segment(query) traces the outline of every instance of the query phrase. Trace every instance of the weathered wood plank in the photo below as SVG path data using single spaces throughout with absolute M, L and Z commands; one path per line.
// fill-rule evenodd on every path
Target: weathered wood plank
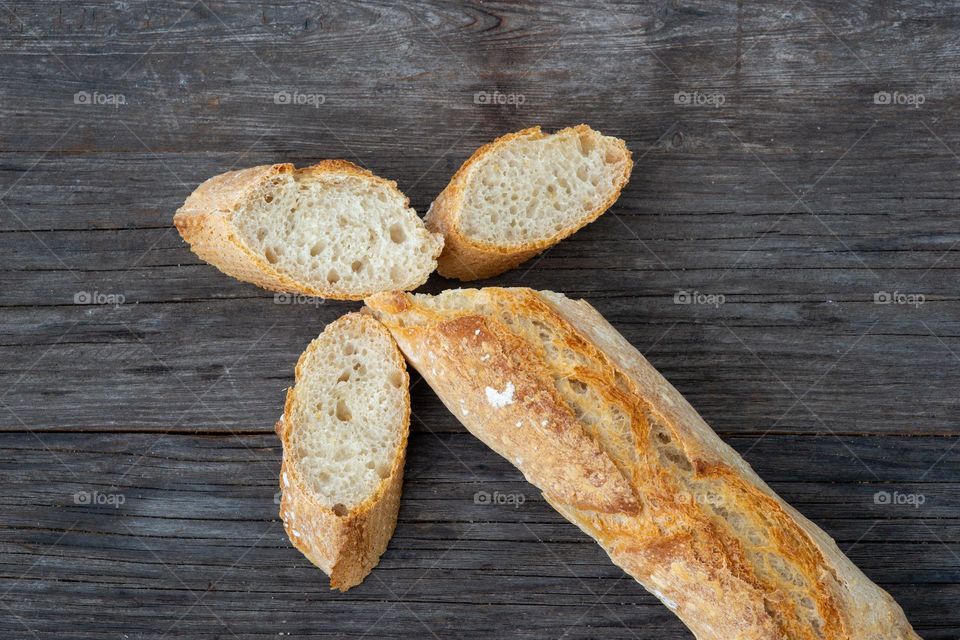
M 466 434 L 445 434 L 441 439 L 419 431 L 412 436 L 401 518 L 393 542 L 373 577 L 345 596 L 329 592 L 324 578 L 290 547 L 277 520 L 275 498 L 279 450 L 274 436 L 195 436 L 43 434 L 41 448 L 31 434 L 0 435 L 6 500 L 16 508 L 0 533 L 0 573 L 10 584 L 14 602 L 43 600 L 39 609 L 19 608 L 42 631 L 104 604 L 102 592 L 109 589 L 111 619 L 91 614 L 85 621 L 91 630 L 134 629 L 148 621 L 136 604 L 146 598 L 165 609 L 159 619 L 170 625 L 183 613 L 189 632 L 202 635 L 219 625 L 205 608 L 186 610 L 206 590 L 203 600 L 237 635 L 269 632 L 281 611 L 295 628 L 308 624 L 313 607 L 331 615 L 347 615 L 351 607 L 400 599 L 398 606 L 455 611 L 469 619 L 463 633 L 476 634 L 507 610 L 519 616 L 499 625 L 522 635 L 548 632 L 521 619 L 534 610 L 550 611 L 555 630 L 572 624 L 587 634 L 581 615 L 603 626 L 622 618 L 635 633 L 660 629 L 670 637 L 688 637 L 656 601 L 610 563 L 601 549 L 554 513 L 514 469 Z M 810 462 L 835 447 L 831 439 L 768 436 L 756 445 L 758 469 L 784 497 L 822 525 L 869 575 L 900 597 L 909 614 L 917 603 L 918 625 L 959 624 L 946 609 L 925 620 L 919 602 L 955 597 L 960 565 L 953 555 L 960 541 L 956 512 L 959 453 L 951 452 L 923 482 L 873 482 L 853 465 L 847 480 L 839 482 Z M 913 438 L 921 447 L 890 446 L 890 438 L 875 438 L 861 448 L 903 450 L 904 478 L 939 459 L 944 449 L 935 439 Z M 926 498 L 920 506 L 876 505 L 874 492 L 893 489 Z M 477 504 L 478 490 L 525 497 L 519 506 Z M 591 592 L 602 595 L 609 608 L 592 609 Z M 437 633 L 444 629 L 443 616 L 428 618 Z M 356 631 L 349 623 L 337 623 L 340 634 Z M 10 620 L 0 620 L 8 631 L 17 632 Z M 801 479 L 810 470 L 823 480 Z
M 157 148 L 245 149 L 264 133 L 257 125 L 282 125 L 273 139 L 282 144 L 303 133 L 330 136 L 318 119 L 336 124 L 353 115 L 366 126 L 333 129 L 349 148 L 374 143 L 386 149 L 406 149 L 406 141 L 445 130 L 461 115 L 477 110 L 472 95 L 480 90 L 523 93 L 528 99 L 520 110 L 505 106 L 478 111 L 484 119 L 522 124 L 533 117 L 552 119 L 569 115 L 570 103 L 606 122 L 635 122 L 652 114 L 677 118 L 672 96 L 678 90 L 721 88 L 731 95 L 725 112 L 770 116 L 763 125 L 789 139 L 797 137 L 797 114 L 822 121 L 824 142 L 844 148 L 844 137 L 827 133 L 849 132 L 849 120 L 823 118 L 824 111 L 842 111 L 844 98 L 864 88 L 848 105 L 870 111 L 872 93 L 907 78 L 924 89 L 953 92 L 943 61 L 956 55 L 956 6 L 924 2 L 882 11 L 815 1 L 791 8 L 777 3 L 740 9 L 723 2 L 705 2 L 692 9 L 655 2 L 556 5 L 544 15 L 524 7 L 377 3 L 350 5 L 283 3 L 253 12 L 242 2 L 171 3 L 163 8 L 132 1 L 125 10 L 76 5 L 65 9 L 55 2 L 15 2 L 5 17 L 4 53 L 18 63 L 4 86 L 29 98 L 8 111 L 33 110 L 63 123 L 63 127 L 5 132 L 4 147 L 46 149 L 69 124 L 86 114 L 71 99 L 76 90 L 124 93 L 128 104 L 114 110 L 131 118 L 131 130 L 144 133 Z M 107 119 L 84 119 L 79 150 L 140 149 L 136 136 Z M 277 110 L 271 96 L 279 89 L 298 87 L 305 93 L 317 86 L 328 98 L 321 108 Z M 396 127 L 398 112 L 417 128 Z M 386 141 L 378 133 L 389 128 L 397 134 Z M 937 108 L 953 109 L 946 98 Z M 385 101 L 403 108 L 384 109 Z
M 762 433 L 768 430 L 807 433 L 954 433 L 955 390 L 960 384 L 960 338 L 956 326 L 957 302 L 929 302 L 918 308 L 867 302 L 758 303 L 749 297 L 714 307 L 674 304 L 672 292 L 644 298 L 626 294 L 589 299 L 665 374 L 720 433 Z M 213 429 L 269 431 L 282 405 L 283 389 L 291 382 L 295 358 L 326 323 L 358 305 L 354 303 L 277 304 L 271 294 L 238 284 L 215 272 L 209 276 L 250 297 L 158 303 L 7 308 L 0 319 L 4 337 L 0 352 L 6 363 L 0 374 L 6 411 L 0 412 L 0 428 L 6 430 L 35 429 L 148 430 L 205 431 Z M 443 430 L 455 421 L 425 389 L 415 396 L 415 411 Z

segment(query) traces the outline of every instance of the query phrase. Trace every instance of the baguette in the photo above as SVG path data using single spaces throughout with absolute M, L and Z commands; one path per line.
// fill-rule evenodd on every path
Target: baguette
M 280 479 L 282 495 L 280 514 L 290 541 L 314 564 L 329 575 L 331 587 L 344 591 L 360 583 L 378 562 L 396 526 L 410 416 L 409 381 L 404 360 L 389 332 L 370 316 L 351 312 L 326 327 L 322 334 L 310 344 L 297 363 L 295 386 L 288 390 L 284 413 L 275 427 L 284 447 Z
M 199 185 L 173 217 L 176 228 L 198 256 L 227 274 L 267 289 L 329 298 L 358 300 L 377 291 L 414 289 L 424 283 L 436 266 L 436 259 L 442 249 L 442 237 L 429 233 L 396 184 L 344 160 L 328 160 L 307 168 L 295 169 L 291 163 L 261 166 L 220 174 Z
M 584 124 L 548 135 L 536 127 L 503 136 L 481 147 L 464 163 L 433 203 L 425 218 L 428 229 L 444 234 L 445 246 L 438 263 L 439 274 L 466 281 L 495 276 L 517 266 L 575 232 L 601 215 L 616 201 L 632 170 L 631 155 L 623 140 L 603 135 Z
M 448 291 L 435 297 L 394 293 L 377 294 L 366 304 L 391 331 L 409 361 L 469 431 L 516 466 L 558 512 L 596 540 L 616 563 L 678 615 L 699 640 L 861 640 L 918 639 L 897 603 L 853 565 L 828 535 L 777 496 L 733 449 L 725 445 L 681 395 L 590 305 L 548 291 L 493 289 Z

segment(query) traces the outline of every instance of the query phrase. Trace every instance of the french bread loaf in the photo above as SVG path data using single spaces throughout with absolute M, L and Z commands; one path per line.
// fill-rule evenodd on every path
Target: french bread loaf
M 495 276 L 517 266 L 596 219 L 616 201 L 632 170 L 631 155 L 623 140 L 603 135 L 582 123 L 548 135 L 536 127 L 505 135 L 479 148 L 461 167 L 433 203 L 425 218 L 427 227 L 444 235 L 445 246 L 438 263 L 438 271 L 442 276 L 464 280 L 473 280 Z
M 371 316 L 352 312 L 327 326 L 302 354 L 296 366 L 295 385 L 287 391 L 284 413 L 275 427 L 284 447 L 280 479 L 282 495 L 280 514 L 290 541 L 313 563 L 329 575 L 331 587 L 344 591 L 360 583 L 378 562 L 396 526 L 410 416 L 408 377 L 405 362 L 389 332 Z
M 261 166 L 220 174 L 199 185 L 173 217 L 176 228 L 198 256 L 227 274 L 267 289 L 329 298 L 358 300 L 377 291 L 414 289 L 425 282 L 436 266 L 436 259 L 442 249 L 442 237 L 428 232 L 405 196 L 394 183 L 344 160 L 329 160 L 298 170 L 291 163 Z
M 591 305 L 550 292 L 492 288 L 479 290 L 451 290 L 434 297 L 393 292 L 375 295 L 366 301 L 369 308 L 389 328 L 407 358 L 470 432 L 515 465 L 557 511 L 601 544 L 612 560 L 678 615 L 699 640 L 901 640 L 918 639 L 897 603 L 853 565 L 827 534 L 776 495 L 732 448 L 723 443 L 685 399 Z

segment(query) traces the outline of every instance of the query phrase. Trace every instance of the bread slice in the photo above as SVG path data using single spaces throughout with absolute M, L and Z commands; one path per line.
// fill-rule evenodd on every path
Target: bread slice
M 841 551 L 828 535 L 778 496 L 731 447 L 724 443 L 687 401 L 636 349 L 589 304 L 547 291 L 490 288 L 477 290 L 448 290 L 437 296 L 380 293 L 366 303 L 390 330 L 410 362 L 469 431 L 516 466 L 558 512 L 596 540 L 616 563 L 676 613 L 699 640 L 919 640 L 897 602 L 862 573 Z
M 404 360 L 389 332 L 371 316 L 351 312 L 326 327 L 301 356 L 296 367 L 295 386 L 288 390 L 284 413 L 275 427 L 284 447 L 280 479 L 282 494 L 280 514 L 290 541 L 311 561 L 329 575 L 331 587 L 344 591 L 360 583 L 380 559 L 396 526 L 410 417 L 409 380 Z
M 412 290 L 424 283 L 436 266 L 436 259 L 442 248 L 442 237 L 429 233 L 396 184 L 344 160 L 329 160 L 298 170 L 291 163 L 260 166 L 218 175 L 198 186 L 175 215 L 174 224 L 196 254 L 225 273 L 267 289 L 337 299 L 360 299 L 374 292 L 392 290 Z
M 481 147 L 464 163 L 432 205 L 425 218 L 427 228 L 444 234 L 445 245 L 437 269 L 442 276 L 468 281 L 494 276 L 513 268 L 575 232 L 601 215 L 614 203 L 629 179 L 633 164 L 631 154 L 623 140 L 603 135 L 582 123 L 550 135 L 536 127 L 505 135 Z

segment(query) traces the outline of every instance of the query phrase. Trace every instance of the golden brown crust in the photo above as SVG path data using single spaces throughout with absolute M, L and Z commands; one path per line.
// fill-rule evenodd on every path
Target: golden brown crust
M 376 292 L 373 288 L 347 292 L 329 287 L 316 286 L 296 279 L 274 267 L 256 252 L 251 250 L 240 236 L 232 220 L 233 214 L 258 191 L 267 187 L 272 179 L 281 174 L 308 175 L 338 174 L 358 177 L 385 185 L 404 197 L 404 207 L 409 206 L 409 198 L 400 192 L 395 181 L 385 179 L 348 161 L 332 158 L 298 170 L 288 163 L 260 166 L 229 172 L 212 177 L 203 183 L 190 195 L 174 217 L 174 225 L 196 255 L 226 274 L 268 290 L 295 293 L 333 299 L 360 300 Z M 407 288 L 413 289 L 423 284 L 429 276 L 428 272 L 419 280 Z
M 416 341 L 416 348 L 409 351 L 427 355 L 425 361 L 414 366 L 429 369 L 435 390 L 452 410 L 465 420 L 483 414 L 490 400 L 484 393 L 485 388 L 524 397 L 524 404 L 511 403 L 503 408 L 501 421 L 491 424 L 480 437 L 493 449 L 512 460 L 527 475 L 551 478 L 549 492 L 565 502 L 581 508 L 608 513 L 633 513 L 639 508 L 626 480 L 595 443 L 578 428 L 575 417 L 551 389 L 540 387 L 535 357 L 521 341 L 509 339 L 494 319 L 471 316 L 437 323 L 434 333 L 400 331 L 406 340 Z M 445 382 L 471 378 L 482 392 L 458 395 L 456 389 Z M 502 339 L 491 342 L 489 336 L 502 335 Z M 481 351 L 480 344 L 488 344 L 489 351 Z
M 622 189 L 628 182 L 633 166 L 631 153 L 622 140 L 615 139 L 627 159 L 623 173 L 610 197 L 576 223 L 541 241 L 511 245 L 491 243 L 468 237 L 461 229 L 460 220 L 465 190 L 472 167 L 487 156 L 513 141 L 522 138 L 540 139 L 552 135 L 543 133 L 538 126 L 504 135 L 478 148 L 458 170 L 445 188 L 432 204 L 425 217 L 424 221 L 428 229 L 444 235 L 444 248 L 438 260 L 438 271 L 442 276 L 468 281 L 491 277 L 510 270 L 577 231 L 595 220 L 617 201 Z M 587 124 L 581 124 L 558 131 L 554 135 L 561 135 L 570 131 L 581 133 L 594 132 Z
M 361 582 L 377 563 L 386 549 L 396 525 L 409 429 L 410 406 L 409 393 L 404 393 L 402 432 L 390 472 L 372 493 L 358 505 L 347 511 L 334 509 L 320 503 L 309 490 L 290 459 L 290 420 L 296 396 L 296 385 L 287 391 L 284 414 L 275 429 L 283 445 L 283 459 L 280 476 L 282 495 L 280 513 L 287 535 L 295 547 L 330 577 L 331 588 L 345 591 Z M 326 331 L 346 330 L 344 324 L 367 323 L 372 330 L 383 331 L 386 337 L 391 337 L 372 316 L 355 312 L 347 314 L 327 327 Z M 385 367 L 397 367 L 403 372 L 402 389 L 408 389 L 409 378 L 403 356 L 391 339 L 392 351 L 385 355 Z M 300 357 L 296 367 L 295 382 L 301 378 L 303 365 L 309 353 L 318 347 L 314 341 Z
M 617 564 L 670 607 L 701 640 L 868 640 L 917 638 L 898 605 L 849 561 L 826 534 L 780 499 L 731 448 L 724 444 L 678 392 L 588 304 L 523 288 L 452 291 L 464 304 L 429 306 L 423 297 L 397 293 L 375 295 L 366 303 L 392 332 L 411 363 L 470 431 L 516 465 L 560 513 L 598 541 Z M 599 492 L 622 489 L 604 499 L 591 493 L 587 501 L 581 495 L 595 485 L 560 469 L 569 464 L 605 470 Z M 500 391 L 507 380 L 515 382 L 511 404 L 484 402 L 484 386 Z M 564 423 L 562 431 L 535 428 L 543 420 Z M 597 449 L 608 465 L 582 452 Z M 572 453 L 564 443 L 585 441 Z M 513 429 L 522 432 L 509 441 L 503 435 Z M 555 398 L 551 405 L 538 402 L 541 397 Z M 578 419 L 565 420 L 572 410 Z

